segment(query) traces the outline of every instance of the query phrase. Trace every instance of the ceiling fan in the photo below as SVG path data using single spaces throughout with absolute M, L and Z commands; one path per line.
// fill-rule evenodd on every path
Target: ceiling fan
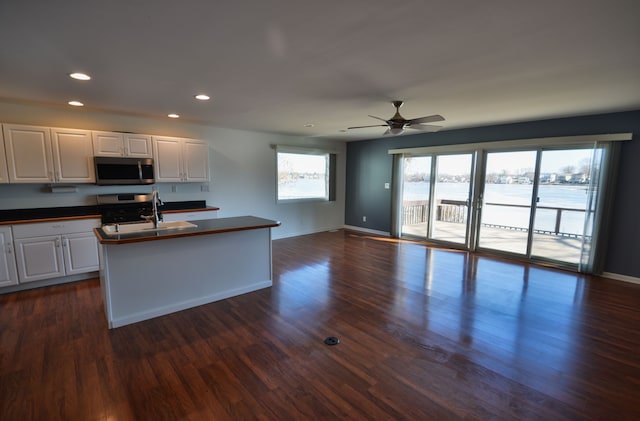
M 371 115 L 368 116 L 385 122 L 386 124 L 362 126 L 348 127 L 348 129 L 356 129 L 374 127 L 388 127 L 384 134 L 385 135 L 398 135 L 403 133 L 404 129 L 411 129 L 429 132 L 434 132 L 440 130 L 442 126 L 423 124 L 424 123 L 429 123 L 442 121 L 446 120 L 440 115 L 432 115 L 408 120 L 402 117 L 399 112 L 399 108 L 403 105 L 403 101 L 397 100 L 391 102 L 396 109 L 394 116 L 387 120 L 382 118 Z

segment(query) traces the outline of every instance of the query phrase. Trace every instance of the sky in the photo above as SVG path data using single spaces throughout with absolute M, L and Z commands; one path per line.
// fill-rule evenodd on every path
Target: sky
M 517 174 L 526 171 L 533 171 L 535 167 L 536 151 L 520 151 L 518 152 L 492 152 L 488 154 L 487 167 L 487 173 L 500 173 L 505 169 L 508 174 Z M 573 149 L 571 150 L 551 150 L 543 151 L 541 166 L 541 173 L 559 173 L 564 167 L 573 166 L 577 172 L 582 165 L 583 160 L 591 158 L 592 149 Z M 439 172 L 451 175 L 466 175 L 470 173 L 471 159 L 471 154 L 439 156 Z M 405 173 L 412 174 L 428 172 L 430 157 L 412 157 L 409 162 L 405 162 Z

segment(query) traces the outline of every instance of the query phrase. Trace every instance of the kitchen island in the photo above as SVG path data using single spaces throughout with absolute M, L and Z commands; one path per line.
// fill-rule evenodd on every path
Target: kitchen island
M 176 229 L 163 229 L 111 234 L 101 228 L 93 229 L 102 247 L 100 279 L 106 315 L 109 328 L 114 328 L 272 286 L 271 255 L 271 228 L 279 226 L 280 222 L 251 216 L 190 221 L 194 226 Z

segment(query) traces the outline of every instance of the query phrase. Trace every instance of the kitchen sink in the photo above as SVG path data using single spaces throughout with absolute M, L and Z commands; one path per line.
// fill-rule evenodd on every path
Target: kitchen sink
M 114 235 L 130 233 L 146 232 L 150 232 L 173 229 L 182 229 L 186 228 L 197 227 L 197 225 L 187 221 L 170 221 L 166 222 L 159 222 L 157 228 L 154 226 L 152 222 L 128 223 L 120 224 L 111 224 L 103 225 L 102 228 L 103 232 L 107 235 Z

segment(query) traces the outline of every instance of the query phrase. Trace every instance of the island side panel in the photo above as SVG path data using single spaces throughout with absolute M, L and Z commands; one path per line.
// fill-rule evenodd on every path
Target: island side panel
M 271 237 L 270 228 L 207 235 L 183 237 L 136 243 L 105 245 L 105 268 L 103 272 L 103 291 L 109 326 L 117 327 L 271 286 Z

